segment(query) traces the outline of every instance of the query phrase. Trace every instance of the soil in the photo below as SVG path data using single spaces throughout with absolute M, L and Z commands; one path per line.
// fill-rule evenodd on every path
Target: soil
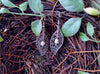
M 52 35 L 56 30 L 56 26 L 58 17 L 57 12 L 65 12 L 61 14 L 60 23 L 60 28 L 64 23 L 64 22 L 73 17 L 83 17 L 81 27 L 78 33 L 71 37 L 64 37 L 64 41 L 63 45 L 57 53 L 55 56 L 50 50 L 50 46 L 45 56 L 40 56 L 40 54 L 36 47 L 36 38 L 37 38 L 31 29 L 31 22 L 35 20 L 40 19 L 40 17 L 24 16 L 20 16 L 12 14 L 1 14 L 0 17 L 0 35 L 3 37 L 4 41 L 0 43 L 0 64 L 1 68 L 0 71 L 1 73 L 0 74 L 78 74 L 78 71 L 84 71 L 88 72 L 92 74 L 100 74 L 100 67 L 97 60 L 98 58 L 99 53 L 98 51 L 100 48 L 100 44 L 88 41 L 86 42 L 81 41 L 79 37 L 79 32 L 83 32 L 86 34 L 87 34 L 86 29 L 87 22 L 89 22 L 94 26 L 95 32 L 94 37 L 98 40 L 100 40 L 100 19 L 99 21 L 100 17 L 98 16 L 90 16 L 83 12 L 81 12 L 78 14 L 71 12 L 67 11 L 62 7 L 60 3 L 55 0 L 42 0 L 44 7 L 43 13 L 45 14 L 46 18 L 45 22 L 47 35 L 49 41 Z M 18 5 L 28 0 L 11 0 L 14 4 Z M 84 0 L 85 6 L 86 7 L 90 7 L 90 0 Z M 16 12 L 22 12 L 18 9 L 14 8 L 7 8 L 11 11 Z M 33 13 L 28 7 L 25 13 Z M 0 7 L 5 7 L 4 5 L 0 5 Z M 68 13 L 73 13 L 71 14 L 66 14 Z M 53 15 L 52 13 L 53 11 Z

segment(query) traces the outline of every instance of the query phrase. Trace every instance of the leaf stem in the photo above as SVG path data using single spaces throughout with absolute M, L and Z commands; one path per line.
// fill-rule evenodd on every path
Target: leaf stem
M 97 41 L 95 38 L 94 40 L 90 40 L 90 41 L 98 43 L 100 43 L 100 41 Z
M 38 15 L 39 14 L 35 14 L 25 13 L 24 14 L 22 13 L 10 12 L 12 14 L 19 15 L 23 15 L 34 16 L 40 16 L 44 17 L 44 14 Z

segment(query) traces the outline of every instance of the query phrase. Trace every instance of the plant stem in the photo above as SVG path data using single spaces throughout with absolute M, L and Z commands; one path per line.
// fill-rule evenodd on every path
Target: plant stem
M 25 13 L 24 14 L 22 13 L 10 12 L 12 14 L 19 15 L 23 15 L 34 16 L 40 16 L 44 17 L 44 14 L 38 15 L 39 14 L 35 14 Z
M 90 40 L 90 41 L 98 43 L 100 43 L 100 41 L 97 41 L 95 38 L 94 40 Z

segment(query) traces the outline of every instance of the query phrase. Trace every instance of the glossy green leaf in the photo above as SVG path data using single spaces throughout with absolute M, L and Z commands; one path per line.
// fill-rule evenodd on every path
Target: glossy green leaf
M 8 0 L 1 0 L 1 1 L 5 6 L 10 7 L 18 7 L 10 1 Z
M 91 23 L 89 22 L 88 21 L 87 28 L 87 33 L 92 37 L 94 33 L 94 29 Z
M 59 1 L 64 8 L 69 11 L 75 12 L 79 12 L 83 11 L 84 7 L 84 5 L 83 0 L 59 0 Z
M 37 20 L 31 23 L 31 28 L 33 32 L 34 32 L 36 36 L 40 36 L 39 35 L 42 29 L 42 21 L 41 20 Z
M 0 42 L 4 41 L 3 40 L 3 39 L 0 35 Z
M 41 13 L 43 10 L 43 5 L 41 4 L 41 0 L 28 0 L 29 6 L 32 11 L 36 13 Z
M 78 71 L 78 74 L 91 74 L 87 72 L 86 72 Z
M 10 11 L 9 10 L 5 8 L 1 8 L 0 10 L 0 14 L 3 13 L 10 13 Z
M 70 19 L 64 23 L 61 29 L 64 36 L 66 37 L 75 35 L 78 31 L 80 27 L 81 23 L 81 18 L 72 18 Z
M 19 7 L 22 12 L 26 10 L 28 5 L 28 2 L 25 2 L 21 4 L 20 3 Z
M 81 32 L 79 34 L 81 40 L 84 41 L 89 41 L 90 40 L 87 35 Z

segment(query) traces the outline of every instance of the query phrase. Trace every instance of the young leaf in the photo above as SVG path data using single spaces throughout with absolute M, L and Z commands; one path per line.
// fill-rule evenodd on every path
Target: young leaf
M 91 23 L 89 22 L 88 21 L 87 28 L 87 33 L 92 37 L 94 33 L 94 29 Z
M 36 36 L 40 36 L 39 35 L 42 29 L 42 24 L 41 20 L 37 20 L 31 23 L 31 28 L 33 32 L 34 32 Z
M 10 7 L 18 7 L 10 1 L 8 0 L 1 0 L 1 1 L 5 6 Z
M 78 71 L 78 74 L 91 74 L 87 72 L 86 72 Z
M 98 60 L 99 66 L 100 64 L 100 55 L 99 53 Z
M 79 34 L 81 40 L 84 41 L 89 41 L 90 40 L 87 36 L 87 35 L 81 32 Z
M 5 8 L 1 8 L 0 10 L 0 14 L 3 13 L 10 13 L 10 11 L 9 10 Z
M 72 18 L 70 19 L 64 23 L 61 29 L 63 34 L 64 34 L 65 37 L 71 36 L 75 35 L 78 31 L 80 27 L 81 23 L 81 18 Z
M 59 0 L 59 1 L 64 8 L 69 11 L 75 12 L 79 12 L 83 11 L 84 5 L 83 0 Z
M 32 11 L 36 13 L 41 13 L 43 10 L 43 5 L 41 4 L 41 0 L 28 0 L 29 6 Z
M 99 11 L 98 10 L 94 8 L 88 7 L 89 8 L 84 8 L 84 10 L 87 14 L 92 15 L 94 16 L 99 15 Z
M 28 5 L 28 2 L 25 2 L 19 5 L 20 7 L 19 8 L 22 12 L 26 10 Z
M 3 39 L 0 35 L 0 42 L 4 41 L 3 40 Z

